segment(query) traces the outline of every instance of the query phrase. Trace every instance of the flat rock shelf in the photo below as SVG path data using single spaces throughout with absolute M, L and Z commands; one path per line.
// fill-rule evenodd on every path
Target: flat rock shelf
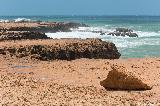
M 58 59 L 59 60 L 72 60 L 81 58 L 85 58 L 104 59 L 119 59 L 119 58 L 121 55 L 118 51 L 114 43 L 102 41 L 101 39 L 58 39 L 51 39 L 49 40 L 28 40 L 12 41 L 4 42 L 0 44 L 0 54 L 5 55 L 15 56 L 20 58 L 29 56 L 31 58 L 42 60 L 54 60 Z

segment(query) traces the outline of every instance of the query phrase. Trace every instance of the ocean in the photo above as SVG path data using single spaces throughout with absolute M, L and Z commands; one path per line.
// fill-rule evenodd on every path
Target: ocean
M 109 41 L 114 43 L 118 49 L 118 50 L 121 54 L 121 58 L 134 58 L 155 57 L 159 57 L 160 55 L 160 16 L 0 16 L 0 21 L 12 20 L 16 19 L 17 20 L 24 18 L 27 20 L 43 21 L 54 22 L 54 21 L 61 22 L 74 22 L 83 23 L 88 25 L 91 27 L 81 27 L 77 29 L 72 29 L 71 28 L 72 32 L 64 32 L 50 33 L 46 33 L 49 37 L 56 38 L 83 38 L 81 39 L 90 38 L 99 38 L 105 41 Z M 134 32 L 138 34 L 139 37 L 132 38 L 130 37 L 118 37 L 105 34 L 106 35 L 100 35 L 100 33 L 95 33 L 92 31 L 99 31 L 110 32 L 115 31 L 116 28 L 121 28 L 119 27 L 128 28 L 134 30 Z

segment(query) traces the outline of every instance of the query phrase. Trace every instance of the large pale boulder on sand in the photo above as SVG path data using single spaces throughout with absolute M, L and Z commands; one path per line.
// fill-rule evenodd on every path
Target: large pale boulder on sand
M 141 78 L 139 78 L 141 77 L 137 75 L 137 76 L 128 70 L 123 66 L 114 65 L 112 66 L 111 67 L 112 70 L 109 73 L 106 79 L 100 82 L 101 85 L 107 89 L 116 90 L 150 90 L 151 88 L 148 84 L 147 86 L 147 82 L 146 82 Z

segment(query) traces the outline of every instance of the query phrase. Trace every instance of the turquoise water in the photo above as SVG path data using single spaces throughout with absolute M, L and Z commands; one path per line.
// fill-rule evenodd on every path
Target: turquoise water
M 49 21 L 50 22 L 56 21 L 73 22 L 78 22 L 87 24 L 91 27 L 87 28 L 72 29 L 72 32 L 65 32 L 51 33 L 47 33 L 48 36 L 55 38 L 60 38 L 67 37 L 76 38 L 74 37 L 81 38 L 101 38 L 102 40 L 109 41 L 115 43 L 119 51 L 122 55 L 121 58 L 133 58 L 152 57 L 159 57 L 160 55 L 160 16 L 6 16 L 1 16 L 0 19 L 6 19 L 11 20 L 19 18 L 25 18 L 33 20 Z M 108 35 L 101 35 L 97 33 L 93 33 L 92 31 L 101 31 L 110 32 L 114 31 L 116 27 L 121 27 L 133 29 L 139 36 L 138 38 L 120 37 L 115 37 Z

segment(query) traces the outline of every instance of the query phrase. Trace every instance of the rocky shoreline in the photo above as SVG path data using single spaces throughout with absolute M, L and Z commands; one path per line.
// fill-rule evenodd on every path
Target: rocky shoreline
M 110 42 L 106 42 L 102 41 L 99 39 L 88 39 L 84 40 L 80 39 L 73 39 L 63 40 L 65 39 L 57 40 L 42 40 L 43 39 L 50 39 L 50 38 L 46 36 L 44 32 L 69 31 L 71 27 L 72 28 L 76 28 L 82 26 L 88 27 L 87 25 L 78 23 L 64 23 L 62 22 L 58 23 L 54 22 L 50 23 L 46 22 L 43 22 L 39 23 L 0 23 L 1 32 L 0 33 L 0 41 L 5 41 L 10 40 L 9 43 L 11 46 L 5 47 L 1 46 L 0 50 L 0 54 L 10 54 L 8 55 L 19 57 L 19 58 L 29 56 L 32 58 L 34 58 L 42 60 L 54 60 L 58 59 L 63 60 L 70 60 L 82 58 L 109 59 L 117 59 L 121 56 L 114 44 Z M 42 39 L 40 40 L 42 41 L 30 41 L 29 45 L 25 45 L 25 41 L 26 39 L 31 40 L 35 40 Z M 21 47 L 15 46 L 13 48 L 13 45 L 17 43 L 22 40 L 24 40 L 22 44 L 21 43 Z M 10 43 L 12 42 L 11 40 L 14 40 L 14 44 Z M 39 42 L 40 43 L 35 43 L 35 42 Z M 24 45 L 26 46 L 22 46 L 22 45 Z
M 1 32 L 8 31 L 23 31 L 38 32 L 48 33 L 48 32 L 52 33 L 59 32 L 66 32 L 71 31 L 70 28 L 86 27 L 90 27 L 88 25 L 79 23 L 67 22 L 69 23 L 61 22 L 22 22 L 18 23 L 12 22 L 10 23 L 0 23 L 0 30 Z
M 0 23 L 0 41 L 9 40 L 14 40 L 31 39 L 50 39 L 44 34 L 46 33 L 50 33 L 63 32 L 67 32 L 72 31 L 69 29 L 74 28 L 83 27 L 87 27 L 89 26 L 84 24 L 78 23 L 74 23 L 70 22 L 66 23 L 62 22 L 10 22 L 6 23 Z
M 33 22 L 19 22 L 17 23 L 0 23 L 0 99 L 0 105 L 30 105 L 34 106 L 45 105 L 84 105 L 91 106 L 96 105 L 100 106 L 121 105 L 131 106 L 142 105 L 160 105 L 160 89 L 159 91 L 160 83 L 160 65 L 160 58 L 129 59 L 119 59 L 121 55 L 118 51 L 114 43 L 102 41 L 101 39 L 53 39 L 49 38 L 44 34 L 47 32 L 70 31 L 70 28 L 76 28 L 80 26 L 88 26 L 84 24 L 70 23 L 47 23 L 39 22 L 41 23 Z M 126 29 L 117 29 L 116 32 L 125 33 L 125 34 L 129 32 L 133 34 L 132 30 Z

